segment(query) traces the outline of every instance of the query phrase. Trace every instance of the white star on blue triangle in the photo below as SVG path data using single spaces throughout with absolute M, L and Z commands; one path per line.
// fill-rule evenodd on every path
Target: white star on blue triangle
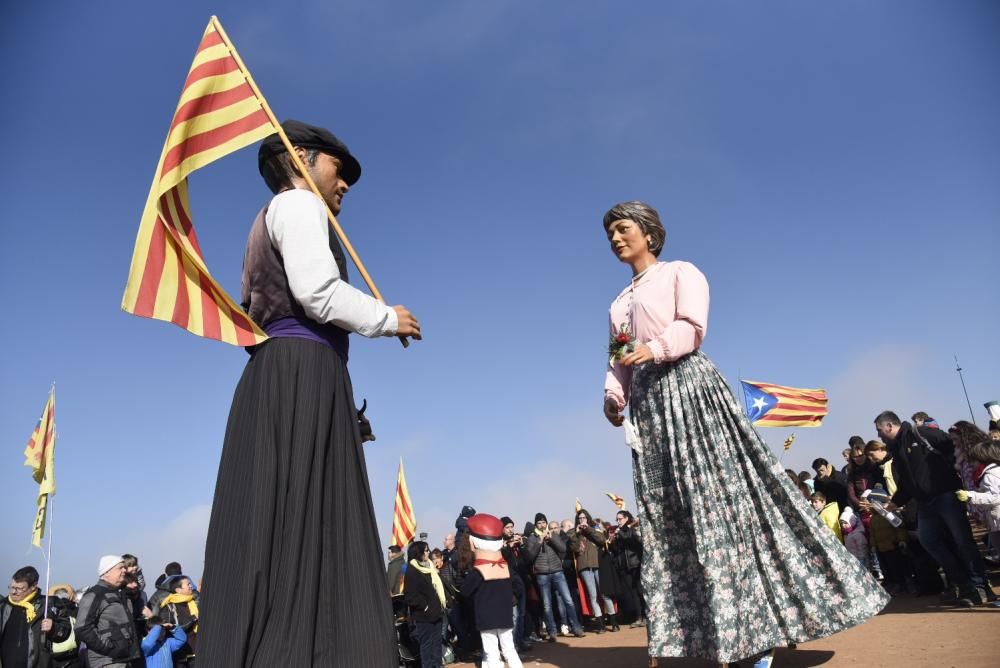
M 745 397 L 745 402 L 747 409 L 747 415 L 751 423 L 761 419 L 773 408 L 777 405 L 778 399 L 774 396 L 754 386 L 741 382 Z

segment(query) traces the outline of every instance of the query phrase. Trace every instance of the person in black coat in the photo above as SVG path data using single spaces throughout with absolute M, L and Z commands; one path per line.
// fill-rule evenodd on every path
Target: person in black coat
M 422 541 L 414 541 L 407 549 L 408 564 L 404 577 L 404 599 L 409 609 L 411 621 L 420 646 L 421 667 L 436 668 L 442 665 L 443 640 L 442 629 L 446 597 L 444 587 L 436 569 L 430 559 L 430 549 L 427 543 Z
M 39 574 L 34 567 L 26 566 L 13 574 L 8 597 L 0 597 L 0 666 L 23 667 L 34 668 L 41 665 L 50 666 L 53 642 L 62 642 L 69 637 L 71 630 L 67 616 L 58 614 L 56 606 L 47 602 L 47 597 L 39 592 L 38 585 Z
M 918 503 L 918 518 L 917 525 L 919 542 L 944 570 L 950 582 L 958 588 L 956 602 L 969 607 L 985 602 L 985 564 L 973 538 L 966 509 L 954 493 L 963 486 L 955 468 L 955 446 L 950 436 L 939 429 L 902 422 L 894 412 L 886 411 L 875 418 L 875 425 L 894 462 L 892 470 L 897 489 L 887 508 L 894 511 L 914 498 Z
M 814 491 L 822 493 L 828 502 L 836 501 L 841 512 L 849 506 L 847 477 L 844 472 L 835 470 L 831 464 L 824 458 L 817 458 L 812 462 L 812 467 L 816 474 L 814 481 Z
M 641 586 L 640 573 L 643 549 L 639 532 L 639 522 L 628 510 L 620 510 L 616 515 L 617 528 L 612 536 L 610 543 L 610 549 L 614 557 L 622 585 L 622 590 L 631 594 L 633 609 L 638 618 L 631 624 L 632 628 L 644 627 L 647 609 Z

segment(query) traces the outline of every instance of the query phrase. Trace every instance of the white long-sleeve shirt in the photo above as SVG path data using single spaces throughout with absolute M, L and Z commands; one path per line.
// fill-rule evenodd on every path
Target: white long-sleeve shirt
M 310 318 L 321 323 L 330 323 L 370 338 L 395 335 L 398 329 L 398 319 L 394 309 L 355 288 L 342 278 L 330 248 L 330 230 L 323 201 L 309 190 L 295 189 L 280 193 L 273 198 L 266 214 L 265 223 L 271 242 L 282 256 L 290 290 Z

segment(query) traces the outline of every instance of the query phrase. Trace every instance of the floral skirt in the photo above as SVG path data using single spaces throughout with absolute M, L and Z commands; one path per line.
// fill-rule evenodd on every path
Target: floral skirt
M 696 657 L 720 663 L 737 661 L 769 649 L 821 638 L 862 623 L 879 612 L 890 598 L 822 522 L 746 418 L 723 377 L 705 355 L 697 351 L 673 363 L 642 365 L 633 370 L 630 410 L 641 439 L 641 452 L 633 452 L 634 483 L 640 512 L 644 552 L 641 575 L 648 611 L 649 655 L 659 657 Z

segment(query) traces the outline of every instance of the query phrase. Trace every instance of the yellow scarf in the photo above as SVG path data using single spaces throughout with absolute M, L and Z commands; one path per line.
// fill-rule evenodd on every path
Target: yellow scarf
M 188 609 L 191 615 L 196 618 L 200 617 L 198 607 L 193 595 L 185 595 L 176 593 L 172 593 L 166 597 L 161 604 L 161 607 L 165 607 L 172 603 L 175 604 L 187 603 Z M 198 628 L 197 624 L 193 627 L 192 631 L 197 632 Z
M 446 601 L 443 585 L 436 568 L 432 565 L 428 567 L 423 566 L 415 559 L 411 559 L 409 563 L 412 567 L 416 568 L 419 572 L 430 575 L 433 587 L 438 596 L 442 607 L 445 607 Z
M 8 598 L 8 601 L 13 605 L 21 607 L 25 609 L 25 613 L 28 625 L 32 623 L 36 617 L 35 607 L 32 603 L 38 592 L 36 588 L 32 593 L 27 596 L 22 600 L 17 602 L 13 601 Z

